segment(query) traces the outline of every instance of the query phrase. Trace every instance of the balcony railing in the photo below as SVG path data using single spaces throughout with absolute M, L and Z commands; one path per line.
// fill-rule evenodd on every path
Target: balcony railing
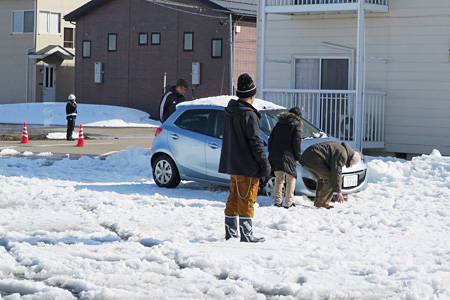
M 264 89 L 264 99 L 283 106 L 289 108 L 296 106 L 302 109 L 304 118 L 323 130 L 326 133 L 340 140 L 345 141 L 355 147 L 356 143 L 356 125 L 355 121 L 356 107 L 356 91 L 328 90 L 300 90 L 292 89 L 288 90 L 276 89 Z M 385 118 L 385 104 L 386 92 L 366 91 L 363 103 L 362 130 L 362 148 L 384 148 L 385 138 L 384 128 Z
M 289 11 L 290 12 L 314 12 L 337 11 L 357 11 L 359 0 L 265 0 L 266 13 L 281 13 Z M 389 0 L 365 0 L 365 9 L 369 11 L 380 12 L 388 12 Z
M 329 4 L 341 4 L 350 3 L 355 4 L 359 2 L 359 0 L 266 0 L 266 6 L 270 6 L 291 5 L 308 5 Z M 388 5 L 389 0 L 365 0 L 366 5 L 367 4 L 384 5 Z

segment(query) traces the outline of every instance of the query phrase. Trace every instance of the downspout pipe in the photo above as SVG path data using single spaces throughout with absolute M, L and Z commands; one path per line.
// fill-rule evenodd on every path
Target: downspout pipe
M 265 85 L 264 87 L 265 77 L 265 49 L 266 29 L 267 31 L 266 24 L 266 20 L 267 16 L 266 15 L 265 6 L 266 4 L 264 0 L 259 3 L 263 4 L 261 6 L 261 37 L 260 42 L 261 40 L 260 49 L 261 49 L 260 54 L 260 67 L 259 86 L 258 91 L 259 98 L 264 99 L 264 91 Z
M 232 29 L 236 26 L 233 26 L 232 13 L 230 13 L 229 16 L 229 23 L 230 28 L 229 32 L 230 44 L 230 72 L 229 79 L 230 81 L 229 88 L 230 86 L 229 95 L 233 95 L 234 67 L 234 48 L 235 41 L 234 37 L 235 37 L 234 29 Z
M 364 8 L 365 0 L 359 0 L 358 11 L 357 46 L 357 55 L 356 92 L 355 115 L 355 139 L 356 149 L 361 150 L 362 152 L 363 146 L 363 116 L 363 110 L 365 91 L 365 82 L 364 84 L 365 76 L 365 6 Z
M 25 94 L 26 103 L 30 102 L 29 101 L 29 86 L 30 82 L 29 77 L 30 77 L 29 70 L 29 59 L 28 55 L 30 51 L 36 48 L 36 44 L 37 18 L 38 14 L 37 13 L 37 0 L 34 0 L 34 20 L 33 39 L 33 45 L 32 47 L 27 49 L 26 52 L 26 86 L 25 90 L 26 96 Z

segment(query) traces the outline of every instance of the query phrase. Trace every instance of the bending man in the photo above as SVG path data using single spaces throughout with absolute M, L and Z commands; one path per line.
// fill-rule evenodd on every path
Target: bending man
M 315 144 L 306 149 L 301 156 L 301 164 L 313 174 L 317 178 L 316 194 L 314 206 L 319 207 L 323 207 L 327 209 L 334 208 L 329 204 L 331 201 L 334 193 L 337 193 L 338 202 L 344 202 L 344 197 L 341 191 L 342 181 L 342 167 L 344 166 L 349 167 L 361 161 L 361 155 L 350 147 L 347 143 L 333 142 L 325 142 L 321 143 Z

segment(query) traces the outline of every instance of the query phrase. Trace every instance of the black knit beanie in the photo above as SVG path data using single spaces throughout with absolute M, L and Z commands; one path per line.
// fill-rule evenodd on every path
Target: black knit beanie
M 246 73 L 240 75 L 238 79 L 237 86 L 236 96 L 243 99 L 253 97 L 256 93 L 256 87 L 250 75 Z

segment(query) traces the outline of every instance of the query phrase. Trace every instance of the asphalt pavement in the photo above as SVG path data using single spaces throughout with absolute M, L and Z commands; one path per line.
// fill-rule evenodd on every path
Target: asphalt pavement
M 29 144 L 21 144 L 23 125 L 9 124 L 0 124 L 0 151 L 7 148 L 16 150 L 21 153 L 27 152 L 31 152 L 35 155 L 42 153 L 52 153 L 55 158 L 62 157 L 78 158 L 85 155 L 89 156 L 102 158 L 124 150 L 131 145 L 135 147 L 142 147 L 150 150 L 152 145 L 156 128 L 154 127 L 122 127 L 118 128 L 108 127 L 83 127 L 84 139 L 84 145 L 87 147 L 77 147 L 78 141 L 67 141 L 64 139 L 51 140 L 46 138 L 48 133 L 59 132 L 66 132 L 66 126 L 50 126 L 28 125 L 27 127 Z

